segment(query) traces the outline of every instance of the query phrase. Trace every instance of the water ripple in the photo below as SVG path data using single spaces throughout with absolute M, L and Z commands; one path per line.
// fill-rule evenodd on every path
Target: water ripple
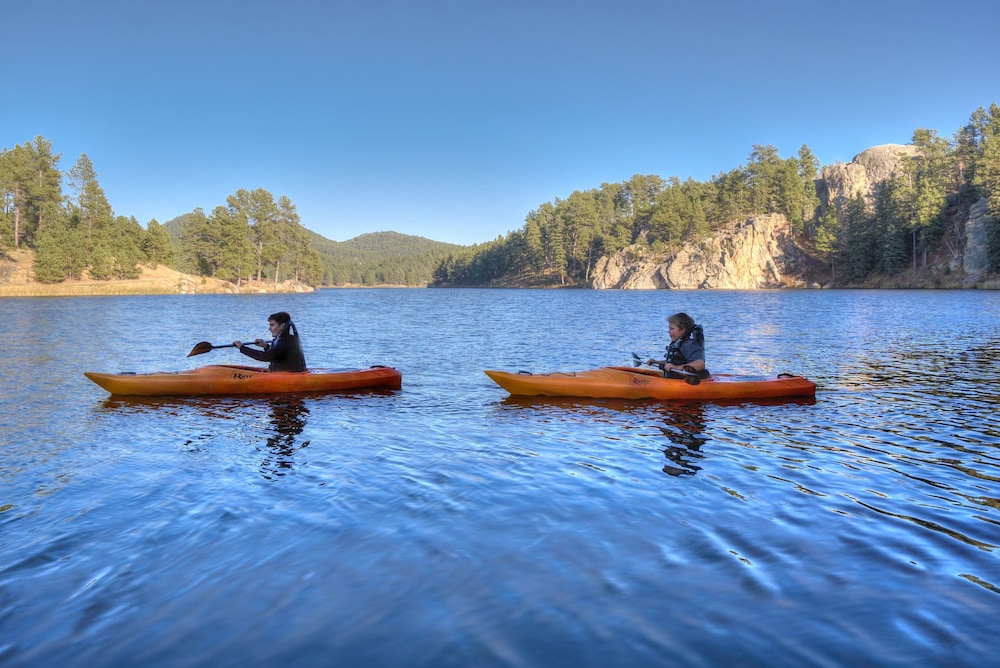
M 338 367 L 390 362 L 405 374 L 402 391 L 299 397 L 132 400 L 108 397 L 82 377 L 82 369 L 166 370 L 208 361 L 186 360 L 192 321 L 222 341 L 253 334 L 267 308 L 252 297 L 5 301 L 1 321 L 12 332 L 39 332 L 33 346 L 14 335 L 4 376 L 4 462 L 0 472 L 0 662 L 13 665 L 321 665 L 664 665 L 789 665 L 972 666 L 992 651 L 990 621 L 1000 599 L 997 563 L 1000 516 L 1000 429 L 997 425 L 1000 301 L 995 294 L 906 292 L 600 293 L 581 291 L 346 291 L 287 297 L 315 365 Z M 713 369 L 747 373 L 799 372 L 819 382 L 816 400 L 719 404 L 514 399 L 482 375 L 482 367 L 557 370 L 628 362 L 631 351 L 661 352 L 664 342 L 664 298 L 676 309 L 703 314 Z M 99 313 L 109 329 L 85 347 L 62 348 Z M 133 323 L 164 323 L 156 337 Z M 942 334 L 941 319 L 964 324 Z M 211 361 L 237 361 L 220 350 Z

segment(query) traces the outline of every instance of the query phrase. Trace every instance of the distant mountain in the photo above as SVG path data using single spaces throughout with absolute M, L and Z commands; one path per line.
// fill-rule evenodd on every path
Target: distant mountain
M 424 286 L 431 282 L 434 271 L 441 262 L 450 255 L 467 247 L 389 231 L 363 234 L 343 242 L 336 242 L 309 231 L 311 245 L 321 256 L 324 268 L 323 286 L 363 285 L 367 286 L 386 285 Z
M 179 248 L 180 243 L 182 226 L 187 218 L 193 214 L 189 213 L 185 213 L 162 224 L 163 227 L 167 233 L 174 245 L 175 249 Z
M 424 286 L 431 282 L 434 271 L 442 261 L 451 255 L 468 247 L 390 231 L 364 234 L 342 242 L 333 241 L 307 229 L 311 245 L 321 256 L 323 267 L 322 286 L 342 286 L 351 285 L 374 286 L 385 285 Z M 182 225 L 190 214 L 184 214 L 163 224 L 175 247 L 179 249 Z

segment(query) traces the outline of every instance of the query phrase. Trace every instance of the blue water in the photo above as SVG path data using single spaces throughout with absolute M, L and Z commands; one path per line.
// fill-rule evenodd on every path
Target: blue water
M 1000 606 L 1000 292 L 968 291 L 627 292 L 479 290 L 326 290 L 310 295 L 178 296 L 0 300 L 6 359 L 0 373 L 0 666 L 356 666 L 771 666 L 977 666 L 992 663 Z M 584 369 L 662 353 L 667 315 L 685 309 L 706 327 L 709 368 L 720 373 L 800 373 L 819 383 L 815 401 L 717 404 L 512 399 L 481 372 L 486 368 L 540 371 Z M 303 335 L 309 366 L 340 368 L 390 364 L 404 373 L 401 391 L 294 397 L 132 400 L 108 397 L 82 371 L 152 371 L 251 361 L 228 348 L 186 359 L 193 344 L 265 337 L 267 314 L 288 309 Z

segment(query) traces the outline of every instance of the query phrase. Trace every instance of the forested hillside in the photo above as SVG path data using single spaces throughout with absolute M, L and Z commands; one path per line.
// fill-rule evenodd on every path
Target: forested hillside
M 463 250 L 462 246 L 434 241 L 420 237 L 391 232 L 368 233 L 342 242 L 333 241 L 309 230 L 305 230 L 307 244 L 316 253 L 317 270 L 313 278 L 316 286 L 375 286 L 384 285 L 407 286 L 426 286 L 431 280 L 434 269 L 447 255 Z M 182 246 L 182 228 L 199 215 L 195 212 L 168 221 L 164 226 L 178 251 Z M 191 265 L 185 269 L 196 270 Z
M 902 167 L 864 196 L 826 201 L 822 166 L 805 143 L 794 156 L 782 157 L 775 146 L 754 145 L 746 163 L 705 181 L 643 174 L 545 202 L 527 214 L 523 227 L 493 241 L 466 247 L 390 232 L 369 233 L 340 243 L 306 230 L 290 198 L 259 189 L 239 189 L 208 213 L 198 208 L 163 225 L 152 219 L 144 228 L 135 218 L 115 214 L 98 181 L 95 167 L 84 153 L 65 174 L 58 167 L 61 157 L 43 137 L 0 151 L 0 250 L 34 250 L 33 279 L 47 284 L 80 279 L 114 280 L 135 278 L 145 266 L 163 264 L 185 272 L 232 282 L 290 280 L 310 285 L 589 286 L 597 260 L 636 246 L 642 251 L 669 258 L 687 244 L 698 243 L 755 215 L 779 214 L 789 221 L 797 242 L 829 266 L 836 286 L 870 285 L 873 276 L 896 276 L 923 266 L 944 246 L 954 257 L 966 242 L 955 221 L 965 221 L 973 204 L 986 213 L 984 265 L 992 272 L 1000 271 L 1000 106 L 978 110 L 948 139 L 927 128 L 916 129 Z
M 359 285 L 364 286 L 388 285 L 424 286 L 431 282 L 435 267 L 448 255 L 460 251 L 462 246 L 434 241 L 425 238 L 392 232 L 367 233 L 343 242 L 332 241 L 313 232 L 309 232 L 312 247 L 321 255 L 323 270 L 322 285 L 329 286 Z
M 309 246 L 317 252 L 320 268 L 316 285 L 333 287 L 338 286 L 371 286 L 386 285 L 425 286 L 431 281 L 434 268 L 448 255 L 463 250 L 462 246 L 429 240 L 425 238 L 392 232 L 369 233 L 341 242 L 331 240 L 306 229 Z M 168 221 L 164 226 L 177 248 L 181 245 L 181 231 L 185 222 L 196 214 L 191 213 Z
M 818 195 L 821 167 L 809 147 L 803 144 L 794 157 L 781 157 L 776 146 L 754 146 L 747 163 L 704 182 L 639 174 L 624 182 L 607 184 L 544 203 L 528 214 L 523 227 L 498 240 L 471 247 L 446 258 L 435 271 L 434 286 L 537 285 L 588 286 L 596 260 L 635 245 L 668 259 L 686 243 L 698 242 L 757 214 L 783 214 L 802 243 L 831 267 L 838 285 L 862 285 L 873 275 L 891 276 L 920 267 L 941 244 L 962 242 L 954 237 L 944 240 L 948 222 L 967 214 L 971 204 L 985 197 L 992 218 L 988 247 L 991 272 L 1000 271 L 1000 107 L 993 103 L 988 110 L 981 108 L 948 140 L 935 130 L 917 129 L 912 138 L 914 150 L 899 173 L 879 184 L 871 201 L 860 197 L 846 202 L 822 202 Z

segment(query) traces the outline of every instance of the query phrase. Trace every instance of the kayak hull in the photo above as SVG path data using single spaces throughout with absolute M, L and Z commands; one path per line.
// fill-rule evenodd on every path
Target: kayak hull
M 746 376 L 719 374 L 692 385 L 682 379 L 664 378 L 660 372 L 647 369 L 627 367 L 603 367 L 592 370 L 535 374 L 523 372 L 516 373 L 492 370 L 484 371 L 488 376 L 512 395 L 621 399 L 694 400 L 749 400 L 815 396 L 815 383 L 800 376 Z
M 160 372 L 144 374 L 123 373 L 117 374 L 85 372 L 85 376 L 113 395 L 130 396 L 189 396 L 305 393 L 345 391 L 374 388 L 397 389 L 401 388 L 401 373 L 392 367 L 376 366 L 367 369 L 347 370 L 314 369 L 303 372 L 270 372 L 266 368 L 238 365 L 210 365 L 191 370 L 174 372 Z

